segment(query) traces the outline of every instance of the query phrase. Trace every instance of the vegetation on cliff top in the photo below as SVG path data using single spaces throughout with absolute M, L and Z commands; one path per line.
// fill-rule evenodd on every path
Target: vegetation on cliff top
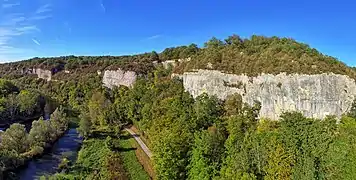
M 236 35 L 232 35 L 223 41 L 213 38 L 204 44 L 204 48 L 201 49 L 181 70 L 188 71 L 194 69 L 215 69 L 236 74 L 242 74 L 242 73 L 255 76 L 261 73 L 266 73 L 277 74 L 281 72 L 307 74 L 315 74 L 331 72 L 338 74 L 348 75 L 353 78 L 356 78 L 356 73 L 346 65 L 335 58 L 325 55 L 310 47 L 306 44 L 300 43 L 292 39 L 288 38 L 253 36 L 249 39 L 243 39 Z
M 125 70 L 132 70 L 142 74 L 146 74 L 153 69 L 156 62 L 181 59 L 191 57 L 191 61 L 180 64 L 175 70 L 176 74 L 195 69 L 214 69 L 236 74 L 246 74 L 255 76 L 261 73 L 269 73 L 276 74 L 282 72 L 291 73 L 314 74 L 332 72 L 337 74 L 341 74 L 356 78 L 356 72 L 351 68 L 346 65 L 335 58 L 323 54 L 306 44 L 298 42 L 290 38 L 269 37 L 253 35 L 250 39 L 244 39 L 235 34 L 223 40 L 213 38 L 206 42 L 203 47 L 199 48 L 196 44 L 167 48 L 159 54 L 155 52 L 126 56 L 71 56 L 47 58 L 35 58 L 23 61 L 0 65 L 0 71 L 2 76 L 15 75 L 19 76 L 26 72 L 26 68 L 44 68 L 58 74 L 58 79 L 67 79 L 79 74 L 95 73 L 107 69 L 116 69 L 120 67 Z M 70 75 L 66 75 L 62 70 L 68 70 Z

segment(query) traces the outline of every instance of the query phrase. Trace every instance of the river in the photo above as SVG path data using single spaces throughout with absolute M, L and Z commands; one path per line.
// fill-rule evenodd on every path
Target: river
M 53 174 L 57 172 L 57 168 L 63 157 L 64 156 L 73 162 L 76 160 L 78 150 L 81 144 L 82 140 L 79 136 L 75 128 L 71 128 L 55 143 L 48 153 L 45 153 L 42 157 L 29 161 L 27 165 L 18 172 L 17 174 L 20 180 L 30 180 L 39 179 L 40 176 L 44 175 Z

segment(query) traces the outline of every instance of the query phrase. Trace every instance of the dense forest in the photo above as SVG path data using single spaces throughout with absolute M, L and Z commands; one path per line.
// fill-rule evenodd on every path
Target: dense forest
M 149 179 L 176 180 L 187 179 L 308 179 L 353 179 L 356 174 L 356 100 L 350 112 L 339 119 L 332 116 L 322 119 L 305 118 L 300 112 L 286 112 L 277 120 L 262 119 L 258 117 L 261 104 L 256 101 L 253 107 L 243 103 L 241 95 L 235 94 L 223 100 L 203 94 L 194 99 L 189 93 L 185 92 L 182 81 L 171 77 L 171 73 L 180 73 L 200 68 L 207 69 L 215 69 L 230 73 L 256 75 L 263 72 L 275 74 L 281 72 L 314 74 L 331 72 L 356 78 L 356 71 L 334 58 L 322 54 L 306 45 L 287 38 L 253 36 L 249 39 L 243 39 L 234 34 L 223 41 L 213 38 L 204 44 L 201 48 L 194 44 L 166 49 L 160 53 L 153 52 L 137 55 L 116 57 L 112 56 L 89 57 L 85 56 L 71 56 L 52 58 L 38 58 L 0 65 L 0 88 L 2 95 L 1 117 L 11 123 L 18 117 L 29 117 L 39 113 L 43 97 L 47 97 L 65 108 L 58 108 L 47 121 L 42 119 L 33 122 L 31 130 L 27 132 L 24 126 L 16 123 L 1 134 L 0 161 L 2 173 L 24 164 L 26 159 L 42 154 L 43 150 L 57 139 L 67 130 L 69 121 L 68 114 L 79 118 L 78 131 L 84 139 L 77 160 L 73 162 L 64 159 L 58 168 L 58 174 L 42 177 L 42 179 Z M 136 159 L 141 159 L 137 155 L 123 151 L 131 148 L 124 128 L 132 125 L 137 128 L 141 136 L 153 153 L 151 165 L 154 172 L 146 173 Z M 98 71 L 119 68 L 138 72 L 140 76 L 132 88 L 120 87 L 109 89 L 102 86 L 102 75 Z M 52 82 L 40 79 L 26 73 L 26 68 L 41 68 L 51 70 L 54 75 Z M 164 68 L 159 62 L 186 58 L 191 60 L 178 63 L 177 67 Z

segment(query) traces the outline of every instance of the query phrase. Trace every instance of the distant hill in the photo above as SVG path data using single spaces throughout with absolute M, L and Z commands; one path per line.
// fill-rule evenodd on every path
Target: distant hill
M 51 70 L 58 72 L 65 70 L 70 72 L 71 76 L 86 73 L 95 73 L 107 69 L 116 69 L 119 67 L 125 70 L 132 70 L 141 73 L 146 73 L 154 68 L 154 62 L 170 60 L 175 60 L 190 57 L 192 61 L 180 63 L 174 70 L 175 73 L 181 73 L 195 69 L 214 69 L 229 73 L 240 74 L 245 74 L 253 76 L 263 73 L 279 74 L 280 72 L 306 74 L 315 74 L 332 72 L 336 74 L 348 75 L 352 78 L 356 79 L 356 68 L 351 68 L 335 58 L 323 54 L 305 44 L 301 43 L 289 38 L 254 36 L 248 39 L 243 39 L 236 35 L 233 35 L 222 41 L 213 37 L 200 48 L 194 44 L 187 46 L 183 46 L 167 48 L 159 54 L 155 52 L 141 54 L 128 56 L 71 56 L 48 58 L 35 58 L 23 61 L 11 63 L 1 64 L 0 69 L 1 76 L 21 76 L 26 68 L 39 68 Z M 63 72 L 56 75 L 60 78 Z

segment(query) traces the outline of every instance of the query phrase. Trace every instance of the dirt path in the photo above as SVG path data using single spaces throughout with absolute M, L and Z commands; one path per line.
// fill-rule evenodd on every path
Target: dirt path
M 152 154 L 151 152 L 146 145 L 141 139 L 138 134 L 137 134 L 131 130 L 127 128 L 124 129 L 131 134 L 135 139 L 139 145 L 140 145 L 143 150 L 150 159 L 152 159 Z

